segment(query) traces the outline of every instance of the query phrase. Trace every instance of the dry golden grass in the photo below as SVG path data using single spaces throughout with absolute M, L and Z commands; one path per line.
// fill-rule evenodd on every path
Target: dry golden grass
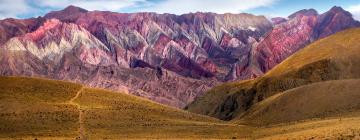
M 360 80 L 351 79 L 349 80 L 339 80 L 322 82 L 306 85 L 277 94 L 255 105 L 241 118 L 236 118 L 232 121 L 250 124 L 263 125 L 296 121 L 314 118 L 324 118 L 332 116 L 343 116 L 352 112 L 360 112 Z
M 73 137 L 78 136 L 76 132 L 78 124 L 77 115 L 78 117 L 78 111 L 76 107 L 72 105 L 64 104 L 67 100 L 71 98 L 81 86 L 76 84 L 70 84 L 65 82 L 30 78 L 6 77 L 0 77 L 0 137 L 19 137 L 32 135 L 41 136 L 60 136 Z
M 124 138 L 132 138 L 136 139 L 141 138 L 191 138 L 195 139 L 202 138 L 221 138 L 244 137 L 252 130 L 251 127 L 226 123 L 222 121 L 212 118 L 195 114 L 174 108 L 167 107 L 135 96 L 98 89 L 87 88 L 80 85 L 65 82 L 33 78 L 15 77 L 0 77 L 0 138 L 36 138 L 47 139 L 57 138 L 61 139 L 65 138 L 72 139 L 78 138 L 99 139 L 109 138 L 113 139 Z
M 290 139 L 296 139 L 300 140 L 307 139 L 346 139 L 344 140 L 351 139 L 359 139 L 360 137 L 360 121 L 360 113 L 354 113 L 347 117 L 337 117 L 321 119 L 306 120 L 306 121 L 288 123 L 260 128 L 253 132 L 253 138 L 260 139 L 285 140 Z M 354 116 L 356 117 L 349 117 Z
M 84 121 L 86 136 L 91 139 L 106 138 L 188 138 L 228 138 L 227 136 L 238 136 L 242 135 L 246 132 L 236 131 L 236 129 L 241 129 L 246 127 L 225 123 L 216 119 L 187 112 L 177 109 L 168 107 L 140 98 L 129 95 L 117 93 L 99 89 L 92 89 L 86 88 L 75 101 L 84 111 Z
M 12 77 L 0 77 L 0 139 L 12 139 L 16 138 L 23 139 L 74 139 L 79 138 L 86 139 L 230 139 L 235 138 L 240 139 L 275 138 L 290 138 L 300 136 L 310 138 L 314 136 L 321 136 L 322 132 L 333 130 L 335 136 L 347 138 L 359 134 L 359 128 L 350 124 L 359 122 L 359 115 L 350 115 L 343 117 L 341 122 L 338 118 L 324 118 L 324 120 L 311 120 L 295 123 L 291 123 L 262 127 L 257 127 L 242 125 L 230 122 L 226 122 L 205 116 L 195 114 L 181 110 L 164 106 L 141 98 L 121 93 L 118 93 L 100 89 L 87 88 L 80 85 L 65 82 L 32 78 Z M 313 128 L 320 132 L 314 135 Z

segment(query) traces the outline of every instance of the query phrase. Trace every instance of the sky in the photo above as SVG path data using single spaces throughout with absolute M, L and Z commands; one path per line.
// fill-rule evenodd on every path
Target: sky
M 151 12 L 164 13 L 181 14 L 193 12 L 203 12 L 226 13 L 242 13 L 244 12 L 259 15 L 264 15 L 267 17 L 286 17 L 292 13 L 302 9 L 307 9 L 311 8 L 315 9 L 320 13 L 322 13 L 334 6 L 340 6 L 353 14 L 354 18 L 360 21 L 360 0 L 0 0 L 0 19 L 9 18 L 25 18 L 42 16 L 51 11 L 61 10 L 70 5 L 78 6 L 91 11 L 94 10 L 120 12 L 124 12 L 128 13 L 133 12 Z

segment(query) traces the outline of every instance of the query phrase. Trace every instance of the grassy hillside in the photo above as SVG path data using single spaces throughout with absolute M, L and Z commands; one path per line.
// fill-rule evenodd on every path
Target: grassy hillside
M 80 85 L 57 81 L 12 77 L 0 77 L 0 137 L 9 137 L 33 135 L 66 137 L 77 136 L 78 120 L 77 121 L 78 111 L 75 106 L 65 103 L 72 98 L 81 87 Z
M 272 96 L 285 91 L 308 84 L 332 80 L 351 79 L 355 79 L 360 78 L 360 44 L 358 43 L 360 40 L 360 28 L 354 28 L 336 34 L 315 42 L 296 53 L 274 68 L 262 77 L 253 80 L 229 83 L 216 87 L 211 90 L 204 96 L 199 98 L 194 102 L 186 107 L 186 109 L 192 112 L 203 114 L 226 120 L 231 120 L 231 119 L 243 116 L 252 106 Z
M 118 93 L 100 89 L 95 89 L 84 87 L 80 85 L 66 82 L 41 79 L 17 77 L 0 77 L 0 138 L 67 138 L 71 139 L 78 138 L 87 138 L 91 139 L 106 138 L 201 138 L 220 138 L 245 137 L 253 128 L 244 126 L 226 123 L 216 119 L 191 113 L 181 110 L 164 106 L 144 99 L 122 93 Z
M 333 116 L 346 116 L 354 112 L 360 112 L 360 80 L 349 79 L 351 80 L 340 80 L 321 82 L 298 87 L 270 97 L 255 105 L 245 114 L 243 118 L 235 118 L 233 122 L 243 123 L 266 124 L 288 122 L 316 118 L 323 118 Z
M 338 117 L 322 119 L 315 119 L 297 122 L 289 123 L 285 123 L 278 125 L 274 125 L 266 127 L 262 127 L 253 131 L 253 135 L 252 138 L 259 139 L 279 140 L 298 139 L 308 139 L 306 140 L 313 139 L 360 139 L 360 125 L 356 125 L 360 123 L 360 113 L 355 113 L 351 115 L 358 117 Z
M 350 125 L 360 121 L 360 117 L 353 115 L 348 115 L 351 117 L 342 118 L 341 123 L 337 117 L 321 120 L 311 120 L 298 123 L 261 127 L 255 127 L 238 124 L 246 120 L 239 120 L 232 122 L 226 122 L 177 109 L 164 106 L 144 99 L 121 93 L 112 92 L 106 90 L 89 88 L 76 84 L 65 82 L 33 78 L 15 77 L 0 77 L 0 139 L 12 139 L 16 138 L 23 139 L 106 139 L 208 139 L 222 139 L 243 138 L 252 139 L 273 137 L 271 138 L 295 138 L 300 135 L 309 138 L 315 136 L 319 137 L 342 138 L 360 136 L 360 130 L 359 126 Z M 338 128 L 330 133 L 322 133 L 334 127 Z M 314 129 L 322 132 L 314 134 Z M 255 112 L 253 116 L 257 115 Z
M 84 129 L 86 132 L 86 136 L 90 138 L 161 138 L 207 138 L 230 138 L 230 136 L 239 136 L 244 135 L 251 130 L 247 127 L 225 123 L 216 119 L 203 116 L 168 107 L 139 98 L 128 95 L 116 93 L 100 89 L 94 89 L 84 88 L 79 97 L 74 101 L 79 104 L 83 112 Z M 237 129 L 240 129 L 244 131 L 238 131 Z

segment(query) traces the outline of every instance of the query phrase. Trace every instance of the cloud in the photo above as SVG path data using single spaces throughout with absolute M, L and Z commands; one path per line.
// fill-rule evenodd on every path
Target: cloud
M 88 10 L 92 10 L 111 11 L 119 11 L 125 8 L 127 8 L 135 6 L 142 2 L 144 2 L 147 0 L 36 0 L 38 5 L 41 7 L 46 7 L 53 8 L 57 9 L 66 7 L 70 5 L 71 5 L 77 6 Z
M 243 11 L 255 8 L 272 6 L 270 5 L 274 4 L 274 3 L 279 0 L 180 0 L 165 0 L 151 6 L 147 8 L 144 8 L 143 11 L 149 11 L 161 13 L 169 13 L 180 14 L 192 12 L 205 12 L 226 13 L 236 13 L 243 12 Z
M 353 17 L 357 20 L 360 20 L 360 4 L 352 6 L 351 5 L 348 9 L 347 7 L 347 10 L 352 13 Z
M 88 10 L 94 10 L 117 11 L 122 11 L 125 9 L 133 8 L 132 11 L 154 12 L 163 13 L 169 13 L 180 14 L 199 11 L 204 12 L 229 13 L 238 13 L 242 11 L 254 8 L 261 7 L 265 7 L 273 4 L 276 0 L 36 0 L 38 5 L 43 7 L 58 8 L 56 9 L 63 8 L 69 5 L 73 5 L 81 7 Z
M 18 17 L 19 15 L 26 14 L 26 13 L 31 11 L 35 11 L 35 9 L 34 9 L 30 6 L 29 5 L 26 0 L 0 0 L 0 19 L 14 17 Z
M 81 7 L 88 10 L 114 11 L 121 11 L 124 9 L 132 7 L 136 7 L 140 4 L 146 3 L 146 0 L 0 0 L 0 19 L 7 18 L 19 18 L 24 16 L 22 15 L 28 16 L 32 16 L 32 17 L 41 15 L 50 11 L 47 10 L 59 10 L 64 8 L 70 5 Z
M 270 6 L 279 0 L 0 0 L 0 19 L 10 17 L 18 18 L 25 17 L 31 17 L 40 16 L 52 10 L 60 10 L 70 5 L 78 6 L 91 11 L 94 10 L 106 11 L 125 12 L 150 12 L 167 13 L 180 14 L 192 12 L 204 12 L 227 13 L 237 13 L 242 12 L 246 10 L 254 8 Z

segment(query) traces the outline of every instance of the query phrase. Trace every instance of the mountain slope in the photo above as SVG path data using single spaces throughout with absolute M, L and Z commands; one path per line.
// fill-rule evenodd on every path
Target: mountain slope
M 293 14 L 289 16 L 289 20 L 281 23 L 274 26 L 273 30 L 266 36 L 264 40 L 260 41 L 257 47 L 257 51 L 254 55 L 256 61 L 255 66 L 259 69 L 264 73 L 270 70 L 275 66 L 280 63 L 288 57 L 309 44 L 317 40 L 333 34 L 339 31 L 350 28 L 355 27 L 359 27 L 360 23 L 352 18 L 351 14 L 340 7 L 335 6 L 328 11 L 324 13 L 319 15 L 314 9 L 302 10 Z
M 25 19 L 24 20 L 20 19 L 8 19 L 0 20 L 0 33 L 1 31 L 0 38 L 0 46 L 10 39 L 10 38 L 25 34 L 33 31 L 37 29 L 42 23 L 45 19 L 40 17 L 39 18 L 35 18 Z
M 254 105 L 242 118 L 239 117 L 233 120 L 237 122 L 260 124 L 268 124 L 281 123 L 316 118 L 322 118 L 334 116 L 346 116 L 346 114 L 351 114 L 351 112 L 360 112 L 360 93 L 359 95 L 360 87 L 359 88 L 360 80 L 349 79 L 347 80 L 339 80 L 320 82 L 299 87 L 279 93 L 266 99 L 259 103 Z
M 12 38 L 2 46 L 5 50 L 16 51 L 25 51 L 29 52 L 33 55 L 44 61 L 46 59 L 55 63 L 59 63 L 60 59 L 63 57 L 64 53 L 73 51 L 78 58 L 82 61 L 89 64 L 96 65 L 107 65 L 111 64 L 111 61 L 107 54 L 109 51 L 107 47 L 101 43 L 98 39 L 91 35 L 88 31 L 81 27 L 77 25 L 73 24 L 63 23 L 56 19 L 48 20 L 41 26 L 36 30 L 32 32 L 24 34 L 24 35 Z
M 206 90 L 218 83 L 212 80 L 204 81 L 183 77 L 166 70 L 159 68 L 151 67 L 150 69 L 146 68 L 130 68 L 118 65 L 116 60 L 114 60 L 111 54 L 111 50 L 85 29 L 75 24 L 69 23 L 65 23 L 55 19 L 51 19 L 44 22 L 44 24 L 34 31 L 11 39 L 3 45 L 0 51 L 0 61 L 2 66 L 0 70 L 1 75 L 14 75 L 37 76 L 73 81 L 85 84 L 94 87 L 98 87 L 129 92 L 135 95 L 141 96 L 168 105 L 179 107 L 183 107 Z M 134 64 L 139 65 L 141 61 Z M 177 91 L 169 93 L 170 90 Z
M 360 58 L 358 54 L 360 51 L 360 45 L 357 43 L 360 39 L 360 28 L 355 28 L 344 31 L 323 39 L 319 40 L 296 53 L 274 68 L 262 77 L 252 80 L 223 84 L 211 90 L 206 94 L 198 99 L 187 107 L 189 111 L 212 116 L 226 120 L 230 120 L 239 116 L 241 116 L 254 105 L 278 93 L 286 91 L 290 89 L 313 83 L 331 80 L 350 79 L 355 79 L 360 78 Z
M 230 65 L 223 65 L 219 62 L 233 63 L 237 58 L 239 52 L 247 53 L 253 42 L 249 41 L 250 38 L 257 40 L 265 33 L 271 29 L 271 24 L 264 16 L 256 16 L 249 14 L 226 14 L 204 13 L 193 13 L 181 15 L 146 13 L 117 13 L 111 12 L 89 11 L 86 12 L 82 9 L 71 6 L 63 10 L 52 12 L 46 15 L 45 18 L 55 18 L 80 25 L 85 28 L 98 38 L 114 52 L 120 65 L 126 66 L 134 60 L 141 60 L 154 67 L 158 66 L 177 73 L 184 76 L 196 78 L 207 77 L 216 77 L 220 79 L 224 79 L 230 69 Z M 68 15 L 68 11 L 78 11 L 73 15 Z

